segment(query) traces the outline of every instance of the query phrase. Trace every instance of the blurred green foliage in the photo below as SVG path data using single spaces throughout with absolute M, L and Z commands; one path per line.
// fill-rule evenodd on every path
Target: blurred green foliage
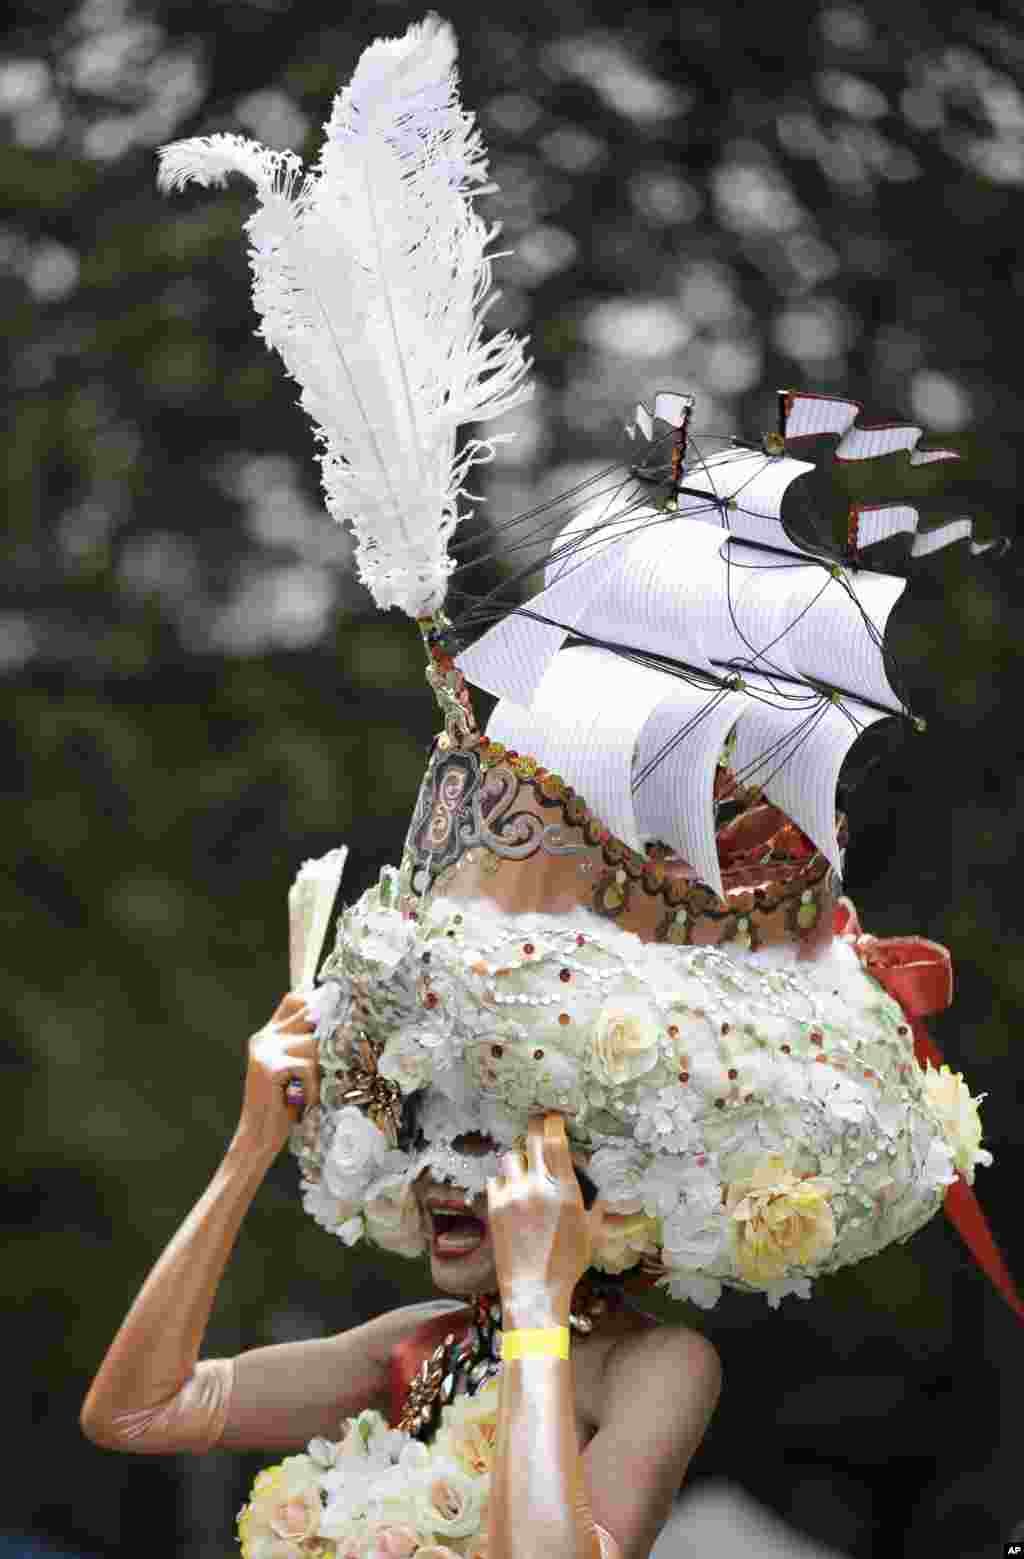
M 8 806 L 0 913 L 8 958 L 0 1117 L 8 1146 L 7 1342 L 12 1360 L 9 1421 L 39 1424 L 6 1520 L 105 1551 L 223 1553 L 246 1469 L 225 1457 L 201 1492 L 187 1466 L 152 1472 L 84 1446 L 73 1423 L 84 1389 L 140 1280 L 212 1172 L 236 1121 L 246 1036 L 268 1016 L 286 981 L 286 890 L 300 861 L 347 840 L 350 899 L 397 857 L 435 720 L 413 624 L 374 613 L 320 499 L 310 431 L 280 366 L 255 338 L 241 225 L 250 208 L 240 187 L 163 199 L 155 193 L 155 146 L 177 136 L 235 129 L 315 155 L 331 97 L 375 32 L 399 33 L 419 12 L 396 2 L 327 17 L 267 0 L 197 5 L 90 0 L 71 8 L 17 6 L 0 72 L 0 107 L 12 132 L 0 155 L 0 264 L 12 389 L 4 456 L 8 539 L 0 606 Z M 1021 422 L 1019 205 L 1024 41 L 1016 8 L 983 3 L 948 14 L 907 3 L 757 8 L 725 3 L 626 12 L 604 5 L 448 8 L 460 36 L 464 101 L 479 111 L 500 190 L 486 208 L 504 227 L 494 322 L 531 333 L 539 395 L 483 481 L 487 500 L 466 530 L 477 537 L 621 453 L 620 426 L 636 401 L 669 385 L 697 392 L 699 430 L 756 433 L 771 424 L 777 384 L 860 396 L 874 417 L 915 415 L 962 455 L 961 465 L 835 475 L 817 498 L 838 535 L 849 498 L 910 500 L 977 516 L 980 533 L 1014 532 Z M 957 970 L 957 1005 L 934 1025 L 940 1042 L 979 1092 L 996 1166 L 978 1185 L 1001 1240 L 1024 1274 L 1016 1211 L 1022 1064 L 1014 1042 L 1024 986 L 1024 930 L 1018 908 L 1020 570 L 1015 553 L 996 565 L 955 550 L 920 566 L 892 628 L 927 735 L 899 745 L 854 796 L 848 886 L 872 932 L 920 931 L 951 946 Z M 787 1494 L 816 1434 L 773 1434 L 774 1405 L 814 1371 L 887 1369 L 918 1393 L 884 1473 L 852 1430 L 832 1458 L 862 1479 L 865 1506 L 841 1539 L 849 1553 L 981 1553 L 1015 1513 L 1003 1432 L 1012 1383 L 1009 1318 L 939 1220 L 912 1243 L 823 1283 L 812 1305 L 772 1316 L 736 1298 L 696 1321 L 719 1340 L 731 1385 L 700 1470 L 734 1476 L 811 1531 L 816 1519 Z M 293 1165 L 283 1159 L 258 1195 L 217 1302 L 212 1352 L 339 1326 L 426 1292 L 426 1274 L 394 1258 L 350 1254 L 298 1214 Z M 931 1407 L 947 1383 L 980 1438 L 951 1473 L 948 1419 Z M 512 567 L 500 556 L 465 579 L 481 594 Z

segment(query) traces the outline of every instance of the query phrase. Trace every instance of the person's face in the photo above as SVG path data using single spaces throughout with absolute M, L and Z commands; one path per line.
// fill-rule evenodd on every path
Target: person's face
M 488 1223 L 486 1190 L 474 1198 L 456 1185 L 435 1180 L 427 1167 L 415 1181 L 414 1190 L 427 1238 L 432 1282 L 443 1292 L 459 1297 L 496 1291 L 498 1284 Z M 453 1146 L 456 1151 L 476 1158 L 495 1148 L 492 1138 L 476 1133 L 455 1138 Z M 446 1227 L 445 1213 L 461 1215 L 459 1222 Z
M 486 1190 L 474 1198 L 456 1185 L 435 1180 L 427 1167 L 413 1185 L 428 1245 L 432 1282 L 442 1291 L 459 1297 L 495 1291 L 499 1286 L 489 1228 Z M 456 1151 L 475 1157 L 494 1150 L 496 1145 L 491 1137 L 476 1132 L 454 1138 L 453 1146 Z M 590 1204 L 595 1193 L 588 1181 L 588 1190 L 581 1181 L 585 1207 Z M 449 1224 L 443 1213 L 459 1216 L 460 1222 Z M 600 1222 L 600 1211 L 592 1214 L 593 1219 Z

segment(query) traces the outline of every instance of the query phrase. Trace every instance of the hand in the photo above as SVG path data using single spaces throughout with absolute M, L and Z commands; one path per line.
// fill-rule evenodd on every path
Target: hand
M 315 1041 L 311 1036 L 316 1026 L 308 1019 L 305 997 L 290 992 L 283 999 L 269 1022 L 250 1039 L 248 1047 L 248 1065 L 242 1111 L 237 1136 L 244 1139 L 250 1148 L 275 1156 L 287 1139 L 291 1128 L 319 1099 L 319 1071 Z M 296 1083 L 301 1089 L 301 1098 L 296 1098 Z
M 520 1153 L 504 1153 L 500 1159 L 502 1174 L 487 1181 L 488 1218 L 500 1292 L 504 1300 L 532 1295 L 569 1304 L 576 1283 L 587 1267 L 603 1214 L 598 1204 L 587 1212 L 576 1180 L 562 1116 L 553 1112 L 529 1120 L 526 1169 Z

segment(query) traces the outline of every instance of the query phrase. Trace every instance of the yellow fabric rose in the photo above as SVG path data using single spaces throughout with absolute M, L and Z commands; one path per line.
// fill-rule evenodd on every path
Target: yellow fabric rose
M 493 1466 L 497 1438 L 499 1381 L 495 1376 L 474 1396 L 459 1396 L 442 1409 L 442 1421 L 434 1442 L 435 1455 L 449 1457 L 470 1477 L 484 1477 L 489 1475 Z
M 321 1507 L 317 1467 L 307 1455 L 297 1455 L 259 1473 L 254 1482 L 249 1503 L 239 1512 L 238 1529 L 243 1559 L 308 1559 L 309 1554 L 320 1549 L 313 1542 L 318 1530 Z
M 800 1177 L 791 1170 L 780 1155 L 769 1155 L 746 1177 L 727 1186 L 725 1208 L 732 1221 L 735 1259 L 740 1276 L 754 1285 L 778 1281 L 790 1267 L 809 1265 L 824 1256 L 834 1244 L 836 1231 L 829 1199 L 834 1187 L 826 1177 Z
M 640 1212 L 618 1215 L 605 1211 L 599 1233 L 591 1253 L 591 1264 L 602 1271 L 612 1274 L 619 1274 L 636 1265 L 644 1254 L 655 1256 L 660 1252 L 661 1222 Z
M 590 1045 L 592 1066 L 598 1080 L 603 1086 L 617 1086 L 631 1081 L 649 1071 L 657 1063 L 660 1028 L 659 1020 L 644 999 L 621 996 L 608 1001 L 596 1014 L 590 1030 Z
M 973 1184 L 975 1164 L 990 1165 L 993 1155 L 980 1147 L 982 1131 L 978 1105 L 984 1095 L 972 1097 L 961 1073 L 952 1073 L 948 1065 L 944 1064 L 937 1070 L 929 1066 L 922 1077 L 926 1099 L 938 1119 L 957 1168 L 969 1184 Z

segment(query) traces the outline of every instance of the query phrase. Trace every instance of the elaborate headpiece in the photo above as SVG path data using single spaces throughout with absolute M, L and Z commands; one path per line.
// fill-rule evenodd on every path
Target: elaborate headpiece
M 641 1271 L 675 1297 L 713 1305 L 723 1286 L 807 1296 L 812 1278 L 910 1236 L 985 1162 L 976 1103 L 959 1075 L 931 1064 L 921 1017 L 950 1001 L 949 955 L 931 943 L 885 944 L 863 935 L 839 889 L 847 830 L 835 802 L 844 762 L 857 737 L 884 719 L 915 724 L 884 646 L 886 623 L 906 580 L 865 566 L 868 548 L 908 533 L 915 556 L 972 533 L 969 520 L 920 534 L 910 505 L 854 508 L 845 550 L 793 529 L 782 507 L 788 488 L 813 467 L 790 454 L 796 442 L 838 435 L 837 458 L 855 461 L 907 450 L 913 463 L 956 456 L 917 448 L 920 428 L 860 423 L 857 402 L 785 391 L 776 430 L 758 440 L 697 438 L 692 396 L 661 393 L 627 430 L 647 447 L 531 525 L 548 546 L 543 586 L 523 607 L 444 594 L 456 566 L 446 551 L 467 473 L 494 442 L 454 447 L 459 425 L 508 410 L 528 394 L 523 344 L 506 333 L 482 340 L 492 235 L 472 209 L 487 169 L 478 134 L 456 98 L 452 30 L 432 18 L 399 39 L 374 42 L 336 102 L 316 169 L 227 135 L 164 148 L 160 180 L 168 188 L 247 172 L 261 201 L 247 227 L 261 335 L 280 352 L 317 427 L 328 509 L 354 529 L 358 571 L 382 609 L 396 604 L 419 621 L 443 718 L 400 862 L 343 914 L 310 1004 L 318 1025 L 322 1099 L 293 1132 L 307 1211 L 351 1245 L 363 1237 L 412 1257 L 423 1249 L 411 1184 L 425 1167 L 478 1193 L 498 1162 L 457 1153 L 456 1138 L 478 1130 L 511 1147 L 536 1112 L 562 1111 L 570 1143 L 612 1213 L 593 1262 L 606 1273 Z M 293 980 L 312 979 L 345 852 L 305 865 L 292 892 Z M 499 696 L 485 734 L 477 725 L 466 682 Z

